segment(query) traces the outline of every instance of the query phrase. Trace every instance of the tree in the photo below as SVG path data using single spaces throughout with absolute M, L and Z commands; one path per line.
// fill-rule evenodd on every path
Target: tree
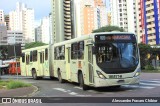
M 3 59 L 7 59 L 8 51 L 8 46 L 6 45 L 1 45 L 0 48 L 0 59 L 5 60 Z
M 47 45 L 47 44 L 40 42 L 31 42 L 33 43 L 29 43 L 25 44 L 25 49 L 34 48 L 35 47 Z
M 102 27 L 98 29 L 94 30 L 93 29 L 93 33 L 100 32 L 108 32 L 117 31 L 124 32 L 124 29 L 117 26 L 113 26 L 107 25 L 109 26 Z

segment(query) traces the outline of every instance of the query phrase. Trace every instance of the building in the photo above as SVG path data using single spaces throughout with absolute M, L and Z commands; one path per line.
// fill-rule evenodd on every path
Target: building
M 49 16 L 46 17 L 44 17 L 41 22 L 41 30 L 42 42 L 45 43 L 49 44 L 50 36 L 50 29 L 49 24 L 50 26 L 49 21 L 50 23 Z
M 94 26 L 94 7 L 91 5 L 85 5 L 84 10 L 83 8 L 84 18 L 84 30 L 83 34 L 86 35 L 86 34 L 90 34 L 94 28 L 95 24 Z
M 41 21 L 40 27 L 39 25 L 36 29 L 35 27 L 35 41 L 46 43 L 46 44 L 53 43 L 52 34 L 52 16 L 50 13 L 49 16 L 43 17 L 43 18 Z
M 140 35 L 139 38 L 139 42 L 146 43 L 144 44 L 156 45 L 160 44 L 160 1 L 158 0 L 137 0 L 137 5 L 139 6 L 137 6 L 139 11 L 137 12 L 139 12 L 137 16 L 138 16 L 137 24 L 138 26 L 138 35 Z
M 52 28 L 53 30 L 52 25 L 52 14 L 50 12 L 49 17 L 49 39 L 51 40 L 49 40 L 51 44 L 55 43 L 53 41 L 52 35 L 53 37 L 53 33 Z
M 105 5 L 103 1 L 104 0 L 52 0 L 52 10 L 53 28 L 53 41 L 56 42 L 62 42 L 60 41 L 71 39 L 85 34 L 89 34 L 92 33 L 93 30 L 101 27 L 107 25 L 107 11 L 105 11 Z
M 0 45 L 7 45 L 7 28 L 4 23 L 0 22 Z
M 10 24 L 9 15 L 5 15 L 5 21 L 7 29 L 8 30 L 10 30 Z
M 0 22 L 4 22 L 4 11 L 0 9 Z
M 124 29 L 125 31 L 130 32 L 136 33 L 137 31 L 136 16 L 136 0 L 110 0 L 111 8 L 110 6 L 111 10 L 111 25 L 118 26 Z
M 35 41 L 38 42 L 42 42 L 42 33 L 41 26 L 40 26 L 36 28 L 35 29 Z
M 64 15 L 63 4 L 63 0 L 52 0 L 52 22 L 53 20 L 52 24 L 53 28 L 52 27 L 53 31 L 53 42 L 57 43 L 58 42 L 64 41 L 64 35 L 65 37 L 64 32 Z
M 24 44 L 25 43 L 25 39 L 22 31 L 14 31 L 8 30 L 7 33 L 7 44 L 11 45 L 16 44 Z
M 28 7 L 23 3 L 17 2 L 16 6 L 16 10 L 10 12 L 9 15 L 10 26 L 10 30 L 15 31 L 23 31 L 24 36 L 25 38 L 25 42 L 34 42 L 35 40 L 34 24 L 34 10 L 30 8 L 26 8 Z

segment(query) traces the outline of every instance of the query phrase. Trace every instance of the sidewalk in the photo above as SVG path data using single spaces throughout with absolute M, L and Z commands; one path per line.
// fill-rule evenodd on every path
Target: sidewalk
M 34 93 L 38 91 L 38 88 L 34 86 L 30 86 L 32 87 L 26 87 L 14 89 L 6 90 L 8 89 L 0 89 L 0 97 L 31 97 L 35 94 Z

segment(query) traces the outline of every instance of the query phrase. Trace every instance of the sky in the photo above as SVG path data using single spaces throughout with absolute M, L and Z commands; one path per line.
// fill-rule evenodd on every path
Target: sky
M 26 4 L 27 6 L 27 8 L 33 8 L 35 13 L 35 20 L 39 20 L 46 16 L 49 16 L 49 14 L 51 11 L 51 0 L 0 0 L 0 9 L 4 10 L 5 14 L 7 14 L 11 11 L 16 9 L 16 2 L 21 2 Z

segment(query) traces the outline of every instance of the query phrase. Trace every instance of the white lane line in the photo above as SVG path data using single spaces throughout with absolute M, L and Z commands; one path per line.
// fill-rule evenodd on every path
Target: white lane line
M 52 89 L 58 90 L 63 92 L 67 92 L 68 91 L 62 88 L 54 88 Z
M 149 86 L 147 85 L 152 86 L 160 86 L 160 84 L 156 84 L 148 83 L 140 83 L 140 85 L 145 85 Z
M 68 94 L 72 95 L 76 95 L 75 96 L 79 93 L 72 92 Z
M 155 81 L 149 80 L 142 80 L 139 82 L 147 83 L 145 82 L 150 83 L 160 83 L 160 81 L 157 81 L 153 80 Z
M 139 88 L 148 89 L 152 89 L 156 87 L 145 86 L 135 85 L 123 85 L 124 87 L 135 88 Z
M 84 97 L 88 97 L 92 95 L 83 95 L 82 93 L 82 95 L 75 92 L 70 91 L 72 90 L 68 90 L 61 88 L 54 88 L 52 89 L 56 90 L 67 93 L 68 94 L 73 96 Z
M 77 86 L 76 86 L 73 88 L 80 89 L 82 90 L 82 88 Z

